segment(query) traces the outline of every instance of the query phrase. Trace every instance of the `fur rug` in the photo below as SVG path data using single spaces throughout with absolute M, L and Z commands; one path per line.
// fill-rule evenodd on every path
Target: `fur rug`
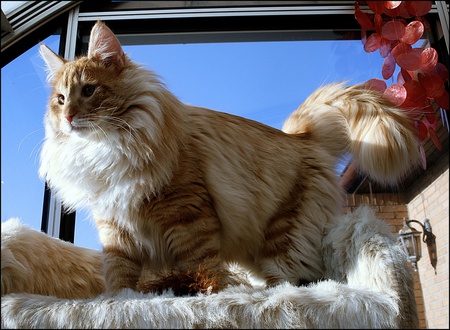
M 159 294 L 146 294 L 125 290 L 112 298 L 102 294 L 104 287 L 101 276 L 101 256 L 99 252 L 74 246 L 33 230 L 13 219 L 2 224 L 2 287 L 1 318 L 2 328 L 76 328 L 80 329 L 105 328 L 337 328 L 345 329 L 358 328 L 418 328 L 418 318 L 414 296 L 412 271 L 401 248 L 385 223 L 377 219 L 369 208 L 365 207 L 343 217 L 325 235 L 323 241 L 323 256 L 327 270 L 326 279 L 303 287 L 296 287 L 286 283 L 273 287 L 251 286 L 246 283 L 247 279 L 240 274 L 243 284 L 230 286 L 221 292 L 207 295 L 176 297 L 169 291 Z

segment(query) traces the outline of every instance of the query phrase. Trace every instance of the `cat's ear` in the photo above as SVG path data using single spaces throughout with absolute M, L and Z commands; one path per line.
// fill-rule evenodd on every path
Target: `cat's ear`
M 57 72 L 59 71 L 66 62 L 64 59 L 55 53 L 49 48 L 45 45 L 41 43 L 40 46 L 39 51 L 41 56 L 45 62 L 46 63 L 47 79 L 48 81 L 52 81 Z
M 120 67 L 124 66 L 126 62 L 126 56 L 122 49 L 121 45 L 119 41 L 112 31 L 101 21 L 97 21 L 92 30 L 90 36 L 88 51 L 88 57 L 92 59 L 98 59 L 102 61 L 106 64 L 114 64 Z

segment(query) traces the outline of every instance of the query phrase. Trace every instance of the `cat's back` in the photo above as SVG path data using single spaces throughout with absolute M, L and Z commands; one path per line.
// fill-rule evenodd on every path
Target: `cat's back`
M 283 143 L 291 144 L 296 141 L 308 139 L 307 134 L 288 134 L 282 131 L 262 123 L 250 119 L 227 113 L 200 107 L 188 106 L 186 108 L 187 116 L 191 130 L 190 134 L 195 136 L 203 134 L 209 138 L 216 138 L 233 143 L 239 142 L 244 145 L 247 141 L 253 145 L 258 144 L 258 140 L 262 138 L 271 140 L 278 144 Z
M 310 133 L 290 134 L 256 121 L 226 113 L 198 107 L 186 106 L 188 132 L 191 147 L 198 153 L 207 158 L 215 158 L 224 165 L 228 163 L 240 167 L 257 166 L 255 165 L 277 169 L 282 172 L 284 167 L 288 172 L 290 166 L 298 167 L 305 158 L 317 158 L 318 162 L 328 167 L 334 165 L 334 158 L 330 157 L 321 144 L 312 138 Z
M 187 159 L 200 172 L 201 179 L 214 202 L 214 208 L 221 223 L 221 234 L 227 238 L 223 243 L 222 253 L 225 258 L 231 260 L 237 255 L 248 261 L 257 252 L 259 245 L 264 239 L 266 224 L 277 216 L 278 212 L 283 212 L 285 205 L 295 205 L 299 198 L 314 198 L 314 191 L 324 191 L 328 198 L 326 203 L 335 207 L 333 196 L 338 194 L 335 183 L 334 160 L 324 149 L 306 134 L 289 134 L 255 121 L 216 111 L 188 106 L 186 119 L 189 131 L 185 153 L 183 155 L 183 164 L 187 164 Z M 242 248 L 242 242 L 246 242 L 248 247 Z M 183 167 L 183 176 L 188 171 Z
M 258 122 L 230 114 L 197 107 L 188 106 L 186 110 L 188 123 L 187 153 L 189 157 L 197 160 L 197 166 L 204 167 L 203 171 L 213 182 L 232 182 L 237 190 L 243 184 L 256 187 L 260 185 L 260 181 L 269 182 L 270 189 L 284 185 L 286 181 L 291 180 L 295 181 L 299 174 L 308 172 L 308 168 L 317 167 L 331 175 L 333 171 L 335 159 L 308 133 L 290 134 Z M 217 178 L 224 178 L 218 181 Z
M 187 153 L 189 157 L 197 160 L 197 166 L 204 167 L 204 173 L 213 181 L 218 182 L 215 178 L 222 177 L 224 182 L 232 181 L 237 190 L 243 184 L 250 186 L 259 186 L 260 181 L 269 182 L 270 189 L 280 186 L 285 185 L 286 180 L 296 180 L 300 173 L 307 173 L 309 168 L 320 168 L 320 172 L 326 172 L 327 176 L 333 175 L 335 160 L 309 133 L 290 134 L 261 123 L 234 115 L 203 108 L 187 106 L 186 110 L 188 123 Z

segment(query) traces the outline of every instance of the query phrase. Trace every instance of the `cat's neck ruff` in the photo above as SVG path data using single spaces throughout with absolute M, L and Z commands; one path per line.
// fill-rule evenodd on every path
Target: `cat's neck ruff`
M 40 175 L 48 181 L 50 186 L 68 209 L 91 208 L 94 212 L 106 217 L 122 218 L 128 216 L 129 212 L 136 209 L 144 198 L 151 199 L 154 194 L 171 179 L 172 171 L 177 162 L 177 153 L 165 153 L 158 149 L 135 140 L 130 141 L 130 135 L 113 132 L 108 132 L 108 137 L 101 139 L 92 134 L 86 137 L 81 137 L 76 134 L 69 136 L 52 136 L 45 141 L 42 151 Z

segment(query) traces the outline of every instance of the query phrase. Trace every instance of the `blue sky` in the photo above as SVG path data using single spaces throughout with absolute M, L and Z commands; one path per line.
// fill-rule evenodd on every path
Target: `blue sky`
M 224 43 L 125 46 L 124 50 L 136 61 L 159 74 L 170 90 L 184 102 L 238 115 L 259 121 L 280 129 L 284 119 L 316 89 L 323 84 L 347 80 L 351 83 L 360 83 L 372 78 L 381 78 L 382 59 L 377 52 L 369 54 L 365 53 L 360 40 L 309 41 Z M 1 92 L 1 216 L 2 223 L 12 217 L 19 217 L 23 223 L 40 231 L 42 211 L 44 183 L 38 178 L 39 154 L 44 134 L 42 121 L 50 89 L 45 79 L 44 64 L 35 46 L 2 69 Z M 75 239 L 75 244 L 91 248 L 100 249 L 95 228 L 87 212 L 79 212 L 77 216 Z M 58 48 L 59 37 L 52 36 L 43 42 L 56 52 Z

